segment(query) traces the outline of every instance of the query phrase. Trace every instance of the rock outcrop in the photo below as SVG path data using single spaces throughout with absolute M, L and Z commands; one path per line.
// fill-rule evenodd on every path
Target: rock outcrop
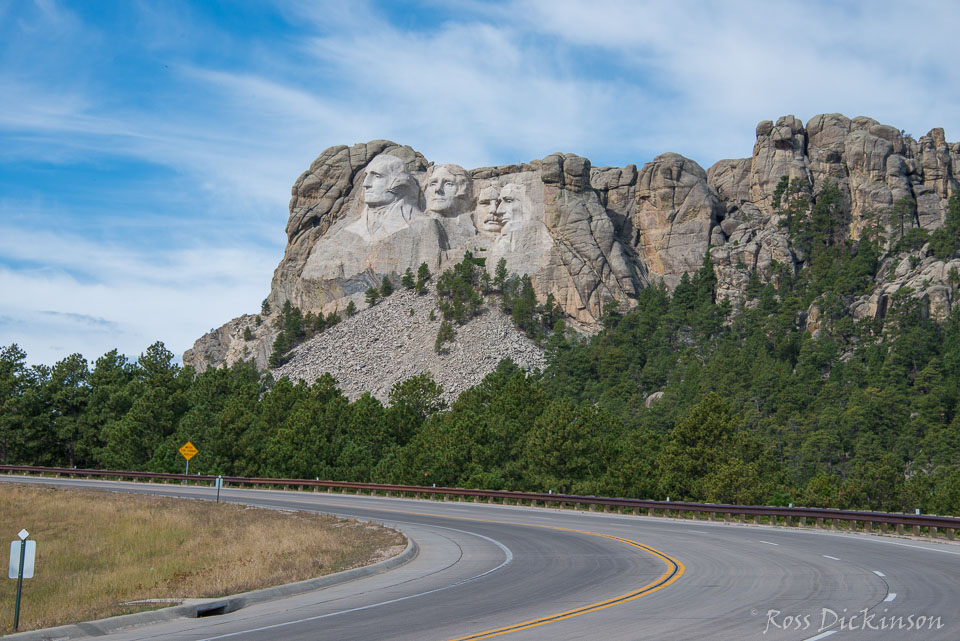
M 947 200 L 960 184 L 960 143 L 947 143 L 942 129 L 934 129 L 917 141 L 897 129 L 866 117 L 848 118 L 839 114 L 825 114 L 812 117 L 805 126 L 793 115 L 759 123 L 756 132 L 757 139 L 752 158 L 718 161 L 707 172 L 707 183 L 715 189 L 724 209 L 712 237 L 711 257 L 719 281 L 719 295 L 736 300 L 740 297 L 754 268 L 764 282 L 778 279 L 774 267 L 779 264 L 795 272 L 804 258 L 790 244 L 773 204 L 775 189 L 783 176 L 799 181 L 815 198 L 829 180 L 840 189 L 843 211 L 848 214 L 846 237 L 857 240 L 867 225 L 878 225 L 889 233 L 891 224 L 889 216 L 898 200 L 909 204 L 907 227 L 920 226 L 932 231 L 944 224 Z M 885 286 L 896 289 L 906 283 L 907 275 L 889 271 L 886 276 L 894 279 Z M 855 316 L 876 306 L 857 304 L 854 309 Z M 933 299 L 940 300 L 942 296 L 930 291 Z
M 434 299 L 431 294 L 419 295 L 411 291 L 402 290 L 334 326 L 294 350 L 288 363 L 272 371 L 275 378 L 286 377 L 311 383 L 327 371 L 336 379 L 341 390 L 353 401 L 367 391 L 382 401 L 386 401 L 393 384 L 427 372 L 444 390 L 444 398 L 450 403 L 464 390 L 477 384 L 505 358 L 510 358 L 520 367 L 529 371 L 543 369 L 545 362 L 543 350 L 515 328 L 509 317 L 494 306 L 489 306 L 480 316 L 457 328 L 457 337 L 446 353 L 438 354 L 433 347 L 441 320 L 431 318 L 432 305 L 423 303 Z
M 424 262 L 434 274 L 458 262 L 467 250 L 487 258 L 490 269 L 503 257 L 510 272 L 530 275 L 540 299 L 552 294 L 570 318 L 586 326 L 597 323 L 603 305 L 610 300 L 627 300 L 646 284 L 643 267 L 630 246 L 623 242 L 590 182 L 590 162 L 580 157 L 556 155 L 525 165 L 478 169 L 468 172 L 455 165 L 431 166 L 415 151 L 382 140 L 348 148 L 340 147 L 325 151 L 295 183 L 287 229 L 289 244 L 274 278 L 269 301 L 277 308 L 287 300 L 303 310 L 328 311 L 343 307 L 351 298 L 359 304 L 367 287 L 379 285 L 384 275 L 397 281 L 407 268 L 415 270 Z M 399 214 L 390 209 L 402 202 Z M 375 179 L 385 182 L 382 188 L 374 184 Z
M 941 128 L 916 140 L 897 129 L 868 118 L 826 114 L 812 117 L 805 125 L 792 115 L 758 124 L 752 157 L 718 161 L 707 172 L 693 160 L 668 152 L 641 166 L 595 168 L 585 157 L 558 153 L 522 164 L 466 170 L 456 165 L 434 165 L 412 148 L 384 140 L 326 149 L 292 185 L 285 254 L 274 274 L 268 301 L 275 311 L 288 301 L 305 312 L 342 311 L 351 300 L 361 308 L 365 290 L 425 263 L 436 274 L 461 260 L 466 251 L 485 258 L 490 271 L 502 257 L 512 273 L 529 275 L 540 301 L 552 294 L 573 326 L 587 332 L 597 327 L 604 306 L 612 300 L 630 308 L 639 289 L 662 280 L 670 288 L 701 266 L 708 250 L 718 278 L 718 295 L 739 302 L 752 272 L 774 283 L 783 269 L 796 271 L 805 259 L 789 241 L 774 203 L 776 188 L 784 175 L 804 187 L 814 200 L 829 180 L 840 188 L 847 236 L 855 242 L 869 225 L 889 225 L 888 214 L 898 201 L 910 203 L 908 224 L 934 229 L 944 224 L 947 200 L 960 181 L 960 144 L 947 142 Z M 184 362 L 201 369 L 249 357 L 265 368 L 276 332 L 271 319 L 243 316 L 202 337 L 184 356 Z M 910 270 L 888 265 L 877 291 L 854 303 L 851 311 L 859 317 L 884 313 L 884 297 L 909 282 L 940 316 L 952 305 L 954 287 L 947 282 L 943 264 L 925 255 L 916 257 Z

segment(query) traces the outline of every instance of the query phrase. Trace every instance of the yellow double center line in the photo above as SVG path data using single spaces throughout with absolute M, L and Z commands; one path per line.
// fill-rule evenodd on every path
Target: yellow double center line
M 594 612 L 619 604 L 629 602 L 657 591 L 673 583 L 683 575 L 685 567 L 681 562 L 656 549 L 638 542 L 621 537 L 588 531 L 551 526 L 523 523 L 512 523 L 500 521 L 491 521 L 497 523 L 504 523 L 534 527 L 539 527 L 600 537 L 615 540 L 633 546 L 657 557 L 667 565 L 667 570 L 655 580 L 637 589 L 606 600 L 574 609 L 487 631 L 450 640 L 451 641 L 477 641 L 524 630 Z
M 523 622 L 453 639 L 449 641 L 477 641 L 524 630 L 594 612 L 619 604 L 628 602 L 653 593 L 671 584 L 680 578 L 685 573 L 685 566 L 679 561 L 656 549 L 633 540 L 606 534 L 570 528 L 530 523 L 516 522 L 410 511 L 376 507 L 364 508 L 387 512 L 478 522 L 549 529 L 605 538 L 624 543 L 644 551 L 658 558 L 666 564 L 667 568 L 665 572 L 653 581 L 632 591 L 611 598 L 606 600 Z M 342 504 L 320 503 L 332 507 L 343 507 Z

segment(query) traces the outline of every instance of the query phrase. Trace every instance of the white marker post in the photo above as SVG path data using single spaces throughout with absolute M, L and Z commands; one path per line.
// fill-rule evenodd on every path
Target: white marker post
M 28 530 L 22 529 L 18 534 L 19 540 L 11 542 L 8 578 L 14 578 L 18 579 L 16 595 L 14 629 L 18 631 L 20 605 L 21 601 L 22 583 L 24 578 L 33 578 L 35 561 L 36 542 L 26 540 L 29 535 Z
M 216 479 L 215 484 L 217 491 L 217 504 L 220 500 L 220 492 L 222 488 L 223 484 L 223 477 L 218 475 Z

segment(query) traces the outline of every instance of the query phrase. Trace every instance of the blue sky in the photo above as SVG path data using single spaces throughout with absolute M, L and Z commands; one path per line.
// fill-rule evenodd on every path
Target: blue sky
M 236 2 L 0 0 L 0 345 L 19 343 L 32 363 L 52 363 L 76 351 L 92 360 L 115 347 L 134 357 L 158 339 L 178 355 L 206 330 L 259 307 L 282 253 L 290 185 L 318 154 L 329 146 L 384 138 L 411 145 L 431 160 L 473 167 L 526 161 L 559 151 L 583 154 L 597 166 L 647 162 L 662 152 L 681 152 L 707 168 L 720 158 L 750 156 L 756 122 L 793 113 L 803 120 L 827 111 L 870 116 L 920 137 L 933 127 L 945 127 L 948 141 L 960 138 L 960 73 L 954 42 L 960 22 L 960 4 L 953 2 L 622 2 L 553 0 L 381 2 Z

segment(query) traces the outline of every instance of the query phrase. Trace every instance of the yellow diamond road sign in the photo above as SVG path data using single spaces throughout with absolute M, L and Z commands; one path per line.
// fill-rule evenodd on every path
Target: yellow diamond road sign
M 192 458 L 198 453 L 198 449 L 189 441 L 178 450 L 184 458 L 188 461 Z

